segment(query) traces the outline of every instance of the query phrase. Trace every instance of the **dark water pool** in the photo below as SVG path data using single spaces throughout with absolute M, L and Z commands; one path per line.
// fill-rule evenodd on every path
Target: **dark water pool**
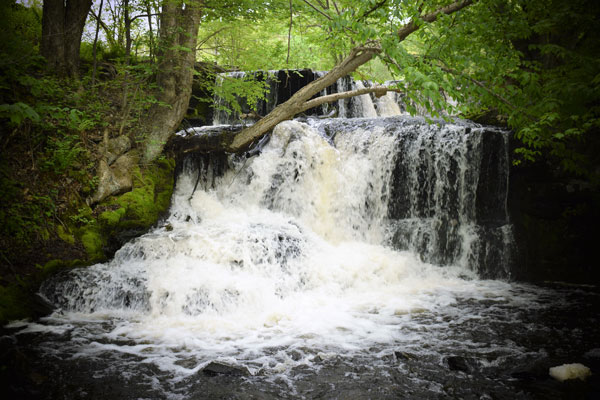
M 410 314 L 411 324 L 398 323 L 397 330 L 405 330 L 402 340 L 345 353 L 337 348 L 305 348 L 301 345 L 267 349 L 280 359 L 290 360 L 285 373 L 277 373 L 277 366 L 267 370 L 255 369 L 240 360 L 228 362 L 232 367 L 206 366 L 210 360 L 186 353 L 186 348 L 173 350 L 181 367 L 204 366 L 187 375 L 179 375 L 161 368 L 152 362 L 152 351 L 126 351 L 147 344 L 124 339 L 107 338 L 90 343 L 82 332 L 86 330 L 111 330 L 111 321 L 80 322 L 68 328 L 50 318 L 41 320 L 39 324 L 11 324 L 2 330 L 2 390 L 14 399 L 283 399 L 541 399 L 600 399 L 600 291 L 596 287 L 549 284 L 544 286 L 514 285 L 514 295 L 531 299 L 530 306 L 515 307 L 511 301 L 494 299 L 486 300 L 460 299 L 443 309 Z M 559 382 L 549 376 L 548 368 L 567 363 L 584 363 L 594 374 L 585 381 L 575 380 Z

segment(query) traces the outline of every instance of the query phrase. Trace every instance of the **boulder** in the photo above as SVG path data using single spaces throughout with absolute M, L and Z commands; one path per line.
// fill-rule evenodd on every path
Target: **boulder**
M 244 366 L 231 365 L 216 361 L 211 362 L 202 369 L 202 371 L 205 375 L 210 376 L 224 375 L 233 376 L 247 376 L 251 375 L 250 371 Z
M 111 195 L 121 194 L 132 190 L 132 170 L 137 164 L 137 158 L 129 153 L 121 155 L 110 167 L 106 160 L 101 160 L 97 172 L 99 179 L 98 186 L 95 193 L 90 199 L 92 203 L 97 203 L 103 200 L 107 197 Z
M 549 368 L 549 375 L 555 379 L 561 382 L 568 380 L 574 379 L 585 380 L 591 375 L 591 369 L 582 364 L 578 363 L 571 364 L 565 364 L 555 367 Z
M 112 165 L 116 161 L 118 160 L 120 156 L 129 151 L 131 147 L 131 143 L 130 139 L 126 136 L 121 136 L 111 139 L 109 139 L 105 142 L 104 151 L 108 165 Z

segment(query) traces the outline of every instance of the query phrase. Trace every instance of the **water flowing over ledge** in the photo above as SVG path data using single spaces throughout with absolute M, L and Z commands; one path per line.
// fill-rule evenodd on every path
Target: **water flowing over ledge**
M 548 355 L 545 323 L 536 316 L 564 306 L 554 290 L 481 278 L 508 278 L 511 268 L 511 225 L 506 211 L 507 169 L 507 133 L 465 122 L 428 124 L 418 117 L 286 121 L 278 125 L 267 142 L 250 156 L 190 154 L 182 161 L 168 218 L 152 231 L 123 246 L 110 262 L 63 273 L 45 282 L 40 291 L 58 310 L 39 322 L 11 325 L 16 337 L 35 337 L 37 353 L 49 369 L 68 370 L 90 391 L 95 382 L 114 382 L 101 393 L 126 398 L 155 397 L 176 399 L 252 395 L 265 398 L 314 398 L 319 391 L 331 398 L 396 398 L 404 393 L 420 399 L 449 395 L 459 397 L 486 394 L 507 398 L 514 394 L 520 377 L 536 359 L 557 359 Z M 64 392 L 67 381 L 53 386 Z
M 233 107 L 223 98 L 216 96 L 214 100 L 216 108 L 212 121 L 213 125 L 251 123 L 256 121 L 256 115 L 265 116 L 278 105 L 286 101 L 300 88 L 324 75 L 325 71 L 299 70 L 272 70 L 274 71 L 242 72 L 244 71 L 221 74 L 217 79 L 217 84 L 222 83 L 224 79 L 248 79 L 262 81 L 268 88 L 268 92 L 265 98 L 258 101 L 254 109 L 248 106 L 246 99 L 237 96 L 236 102 L 241 108 L 241 112 L 233 111 Z M 368 117 L 367 118 L 392 116 L 405 114 L 404 96 L 396 92 L 389 92 L 379 98 L 372 94 L 367 94 L 339 100 L 331 104 L 327 103 L 304 112 L 305 116 L 352 118 Z M 356 90 L 375 85 L 369 81 L 355 80 L 350 76 L 345 76 L 332 85 L 323 90 L 318 96 L 322 96 Z M 395 82 L 386 82 L 383 86 L 390 86 Z

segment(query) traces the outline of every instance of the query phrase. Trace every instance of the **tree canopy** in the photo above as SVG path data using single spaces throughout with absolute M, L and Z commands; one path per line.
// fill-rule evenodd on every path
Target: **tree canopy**
M 231 69 L 246 70 L 307 67 L 328 71 L 356 46 L 376 42 L 381 47 L 374 59 L 354 72 L 358 77 L 379 81 L 394 80 L 401 82 L 396 86 L 406 93 L 412 105 L 421 104 L 435 117 L 443 111 L 470 117 L 488 116 L 487 121 L 511 127 L 522 144 L 516 151 L 516 163 L 535 160 L 543 154 L 553 156 L 569 171 L 589 175 L 597 161 L 586 149 L 598 129 L 598 110 L 600 70 L 599 48 L 600 40 L 594 32 L 599 11 L 597 2 L 588 0 L 566 2 L 555 0 L 482 0 L 473 2 L 388 0 L 384 1 L 314 1 L 273 2 L 259 17 L 238 16 L 233 19 L 213 19 L 202 24 L 200 31 L 199 57 Z M 429 23 L 422 18 L 454 4 L 467 5 L 459 13 L 438 13 L 435 23 Z M 404 37 L 398 33 L 410 22 L 410 35 Z
M 417 112 L 413 105 L 422 105 L 433 117 L 448 113 L 477 118 L 488 117 L 488 121 L 509 126 L 523 145 L 517 149 L 516 162 L 535 160 L 542 154 L 554 156 L 566 170 L 588 175 L 596 162 L 587 150 L 590 139 L 598 129 L 599 71 L 599 38 L 594 32 L 600 6 L 594 0 L 486 0 L 466 1 L 438 0 L 260 0 L 194 1 L 172 0 L 107 0 L 93 3 L 83 35 L 82 58 L 111 61 L 130 60 L 134 65 L 148 63 L 159 66 L 160 42 L 161 13 L 168 4 L 200 8 L 198 36 L 194 48 L 180 46 L 179 51 L 196 52 L 195 61 L 216 65 L 215 71 L 296 68 L 331 70 L 358 46 L 378 47 L 371 60 L 351 72 L 360 78 L 396 82 L 395 88 L 404 92 L 410 100 L 409 111 Z M 23 12 L 17 17 L 16 8 L 33 10 L 40 24 L 42 17 L 39 3 L 32 1 L 23 6 L 4 4 L 14 10 L 3 14 L 8 23 L 16 18 L 23 27 L 30 23 Z M 264 88 L 251 83 L 218 88 L 257 98 Z M 32 28 L 4 32 L 5 36 L 29 37 L 33 50 L 41 43 L 44 49 L 44 34 L 31 40 Z M 213 76 L 203 75 L 208 90 L 215 90 Z M 8 41 L 4 41 L 5 59 L 12 60 Z M 100 31 L 96 42 L 93 32 Z M 99 50 L 92 58 L 92 48 Z

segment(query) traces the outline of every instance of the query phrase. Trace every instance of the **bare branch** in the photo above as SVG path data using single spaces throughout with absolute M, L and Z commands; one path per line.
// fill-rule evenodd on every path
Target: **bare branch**
M 335 0 L 332 1 L 332 2 L 334 6 L 334 8 L 335 8 L 338 15 L 341 15 L 340 11 L 335 1 Z
M 90 15 L 95 18 L 105 32 L 107 40 L 109 41 L 112 46 L 116 46 L 116 41 L 113 35 L 113 33 L 109 28 L 93 10 L 90 10 Z
M 135 16 L 130 18 L 130 22 L 132 22 L 137 19 L 140 18 L 144 18 L 157 16 L 161 15 L 157 13 L 153 13 L 151 14 L 139 14 Z
M 197 46 L 198 49 L 200 49 L 203 44 L 204 44 L 213 37 L 220 33 L 221 32 L 230 28 L 227 26 L 225 26 L 218 29 L 214 32 L 210 34 L 199 42 Z
M 463 78 L 468 80 L 484 90 L 494 97 L 514 110 L 520 110 L 526 117 L 532 121 L 537 121 L 537 119 L 523 110 L 522 108 L 515 105 L 507 99 L 502 96 L 491 89 L 486 85 L 482 82 L 475 79 L 465 74 L 450 68 L 441 66 L 440 67 L 442 70 L 449 73 Z
M 377 87 L 366 88 L 349 91 L 322 96 L 308 101 L 304 103 L 302 112 L 304 111 L 322 104 L 327 103 L 333 102 L 338 100 L 357 96 L 367 94 L 374 93 L 376 97 L 380 97 L 385 95 L 389 92 L 394 92 L 401 93 L 405 90 L 380 86 L 375 86 Z
M 315 6 L 308 1 L 306 0 L 301 0 L 308 5 L 316 11 L 327 18 L 327 19 L 331 20 L 332 18 L 327 14 L 320 10 Z
M 363 15 L 358 19 L 365 19 L 372 13 L 383 6 L 388 1 L 386 0 L 382 0 L 378 3 L 377 3 L 369 10 Z
M 439 9 L 431 13 L 422 16 L 419 18 L 425 22 L 430 23 L 436 21 L 440 14 L 444 14 L 448 15 L 458 11 L 472 4 L 475 0 L 466 0 L 453 3 L 445 7 Z M 420 28 L 414 19 L 413 20 L 399 29 L 397 33 L 399 40 L 401 41 Z

